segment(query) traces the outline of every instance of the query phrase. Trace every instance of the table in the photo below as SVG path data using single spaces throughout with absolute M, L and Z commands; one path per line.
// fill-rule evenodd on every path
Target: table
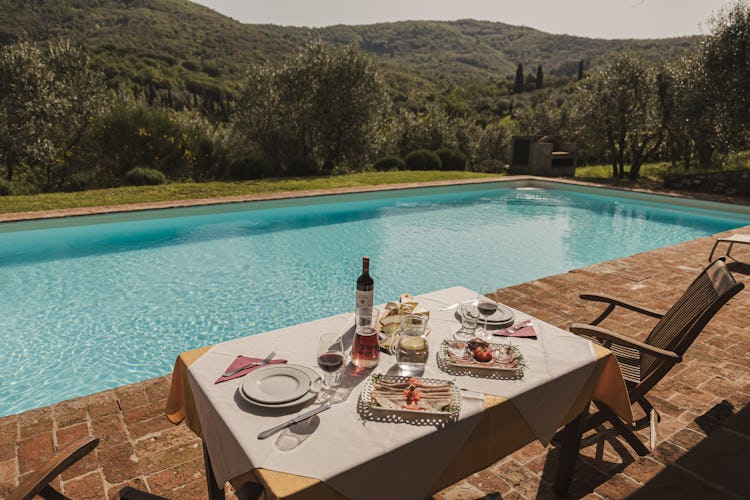
M 229 436 L 224 426 L 234 410 L 231 400 L 213 395 L 221 389 L 214 389 L 196 367 L 220 356 L 231 352 L 238 354 L 236 348 L 272 343 L 281 357 L 285 357 L 283 341 L 293 335 L 300 339 L 309 334 L 316 340 L 322 328 L 343 327 L 352 320 L 350 313 L 210 347 L 205 347 L 180 354 L 175 365 L 167 406 L 167 415 L 173 423 L 185 422 L 204 442 L 209 491 L 216 495 L 220 492 L 213 478 L 214 469 L 218 471 L 219 480 L 228 479 L 236 485 L 249 481 L 261 484 L 269 498 L 328 498 L 343 496 L 327 482 L 298 473 L 249 466 L 249 470 L 231 471 L 232 464 L 225 464 L 226 454 L 239 453 L 253 442 L 254 435 L 242 436 L 239 430 Z M 475 472 L 491 465 L 500 459 L 536 439 L 538 435 L 527 420 L 534 415 L 518 409 L 525 390 L 518 397 L 510 398 L 484 391 L 483 411 L 460 422 L 466 429 L 455 446 L 446 451 L 441 445 L 454 428 L 420 430 L 419 441 L 425 450 L 440 449 L 445 459 L 440 469 L 427 478 L 430 492 L 438 491 Z M 592 356 L 576 389 L 562 405 L 565 410 L 553 427 L 566 426 L 561 462 L 555 488 L 562 492 L 567 491 L 580 444 L 582 423 L 591 401 L 605 405 L 627 421 L 633 421 L 626 389 L 616 360 L 610 351 L 594 344 L 590 344 Z M 460 324 L 451 311 L 442 313 L 441 308 L 475 294 L 459 286 L 418 296 L 420 304 L 431 311 L 431 352 L 437 349 L 433 342 L 450 335 Z M 540 338 L 570 336 L 572 335 L 535 319 Z M 398 469 L 399 454 L 384 449 L 382 455 L 373 460 Z M 542 391 L 555 387 L 557 375 L 528 390 Z M 263 426 L 266 417 L 259 415 L 246 417 Z M 393 362 L 387 355 L 380 359 L 384 368 Z M 314 354 L 310 353 L 306 364 L 313 365 Z M 216 365 L 225 368 L 233 358 L 226 356 L 224 365 Z M 356 404 L 350 397 L 342 406 Z M 334 411 L 330 410 L 321 416 L 321 421 Z M 469 385 L 472 380 L 461 380 L 462 385 Z M 356 431 L 350 431 L 356 434 L 347 437 L 357 440 Z M 524 313 L 516 310 L 517 320 Z M 552 353 L 552 366 L 557 364 Z

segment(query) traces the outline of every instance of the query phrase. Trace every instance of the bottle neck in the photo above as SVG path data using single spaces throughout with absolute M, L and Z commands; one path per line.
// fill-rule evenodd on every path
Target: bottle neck
M 362 274 L 368 274 L 369 272 L 369 258 L 365 257 L 364 259 L 363 257 L 362 268 Z

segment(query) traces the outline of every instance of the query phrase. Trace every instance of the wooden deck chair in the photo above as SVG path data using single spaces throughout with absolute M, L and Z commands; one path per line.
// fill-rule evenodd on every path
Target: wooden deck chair
M 603 295 L 581 294 L 581 299 L 608 303 L 607 307 L 590 325 L 574 324 L 569 327 L 571 332 L 588 338 L 610 349 L 616 356 L 626 383 L 631 404 L 639 404 L 647 415 L 635 423 L 638 429 L 650 425 L 650 444 L 652 450 L 656 442 L 656 424 L 659 419 L 658 414 L 645 395 L 666 375 L 673 366 L 681 361 L 684 353 L 707 324 L 726 302 L 745 287 L 736 281 L 721 258 L 708 265 L 692 283 L 676 303 L 664 314 L 627 302 Z M 598 326 L 617 306 L 660 319 L 643 343 Z M 647 454 L 648 450 L 628 426 L 608 408 L 600 403 L 594 402 L 599 411 L 587 418 L 584 431 L 595 427 L 607 420 L 614 426 L 639 455 Z
M 89 436 L 78 440 L 63 448 L 51 457 L 39 468 L 23 480 L 9 495 L 8 500 L 24 500 L 31 499 L 37 495 L 49 499 L 63 499 L 67 498 L 49 485 L 51 481 L 69 467 L 94 449 L 99 444 L 99 439 Z

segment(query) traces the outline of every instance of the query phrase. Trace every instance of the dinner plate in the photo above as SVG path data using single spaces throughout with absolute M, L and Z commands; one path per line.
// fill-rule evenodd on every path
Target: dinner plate
M 514 311 L 500 303 L 497 310 L 487 318 L 487 325 L 500 326 L 513 322 L 515 318 Z M 480 315 L 479 320 L 479 324 L 484 324 L 484 317 Z M 460 309 L 456 311 L 456 315 L 461 319 L 461 314 Z
M 281 364 L 257 369 L 246 376 L 242 384 L 242 390 L 246 396 L 255 401 L 267 404 L 281 404 L 297 400 L 309 392 L 311 381 L 307 373 L 294 366 Z
M 248 403 L 252 405 L 267 408 L 288 408 L 307 403 L 312 399 L 316 398 L 321 388 L 322 380 L 319 374 L 311 368 L 300 365 L 285 365 L 288 366 L 292 366 L 306 373 L 311 381 L 309 391 L 298 399 L 286 403 L 274 404 L 263 403 L 252 399 L 245 393 L 242 386 L 240 386 L 239 395 Z

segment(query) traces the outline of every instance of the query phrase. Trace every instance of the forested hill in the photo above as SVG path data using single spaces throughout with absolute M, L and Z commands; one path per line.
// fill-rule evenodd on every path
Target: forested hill
M 469 20 L 449 22 L 413 21 L 355 26 L 337 26 L 315 29 L 241 23 L 186 0 L 0 0 L 0 44 L 28 41 L 69 40 L 86 48 L 96 66 L 105 73 L 110 85 L 131 88 L 149 98 L 177 105 L 207 102 L 220 107 L 232 97 L 248 64 L 282 61 L 312 39 L 317 38 L 336 44 L 353 44 L 375 56 L 389 82 L 399 92 L 442 90 L 450 86 L 491 86 L 502 89 L 512 78 L 519 63 L 531 74 L 541 63 L 547 78 L 570 78 L 576 74 L 581 59 L 589 68 L 625 49 L 636 50 L 652 59 L 673 59 L 695 44 L 697 37 L 656 40 L 607 40 L 548 34 L 532 29 L 499 23 Z

